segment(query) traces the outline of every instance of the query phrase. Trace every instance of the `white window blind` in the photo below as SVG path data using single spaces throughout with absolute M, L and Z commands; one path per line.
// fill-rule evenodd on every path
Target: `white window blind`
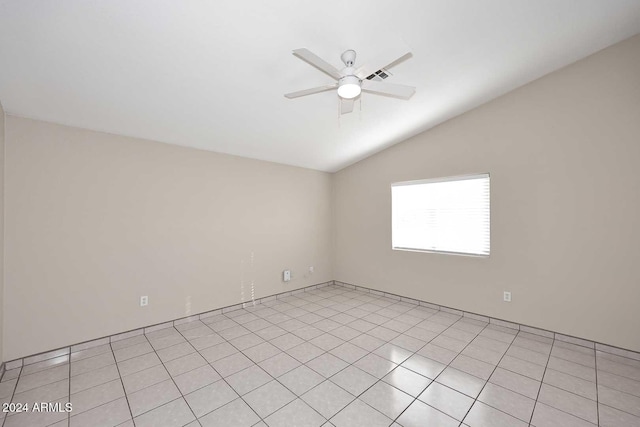
M 392 249 L 442 252 L 473 255 L 488 256 L 490 252 L 490 179 L 489 174 L 476 175 L 396 183 L 392 184 Z

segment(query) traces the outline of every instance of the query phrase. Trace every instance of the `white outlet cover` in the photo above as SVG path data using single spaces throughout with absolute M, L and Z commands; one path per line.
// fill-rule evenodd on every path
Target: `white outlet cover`
M 511 292 L 509 292 L 505 291 L 504 293 L 504 297 L 503 297 L 505 302 L 511 302 Z
M 286 270 L 284 271 L 283 272 L 283 281 L 287 282 L 291 280 L 291 272 L 290 270 Z
M 140 305 L 141 307 L 149 305 L 148 304 L 148 296 L 141 296 L 140 299 Z

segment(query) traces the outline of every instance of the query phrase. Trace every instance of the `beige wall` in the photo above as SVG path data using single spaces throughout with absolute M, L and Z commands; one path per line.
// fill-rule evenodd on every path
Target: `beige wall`
M 640 36 L 635 37 L 521 88 L 483 106 L 343 170 L 335 175 L 335 279 L 470 311 L 590 339 L 640 351 L 640 108 Z M 491 172 L 492 234 L 490 258 L 478 258 L 391 250 L 391 224 L 390 186 L 392 182 L 475 173 Z M 513 295 L 512 303 L 502 303 L 502 292 L 509 289 Z
M 325 173 L 56 125 L 8 115 L 6 125 L 6 250 L 5 361 L 66 345 L 172 319 L 333 279 L 331 252 L 331 176 Z M 281 271 L 287 267 L 293 270 L 293 280 L 287 284 L 281 281 Z M 150 306 L 139 308 L 139 296 L 149 295 Z M 309 266 L 315 266 L 314 274 L 308 274 Z
M 4 165 L 5 131 L 5 113 L 1 103 L 0 104 L 0 365 L 3 361 L 2 357 L 3 351 L 3 332 L 4 304 L 4 300 L 3 296 L 4 292 Z

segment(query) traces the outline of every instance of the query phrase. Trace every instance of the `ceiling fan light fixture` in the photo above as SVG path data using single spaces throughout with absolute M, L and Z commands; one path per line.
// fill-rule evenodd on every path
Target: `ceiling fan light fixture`
M 350 75 L 344 77 L 340 79 L 339 84 L 337 91 L 339 96 L 344 99 L 351 99 L 355 98 L 360 95 L 361 91 L 361 83 L 357 76 Z
M 391 63 L 387 58 L 385 62 L 377 61 L 374 65 L 355 67 L 356 54 L 355 50 L 347 50 L 340 56 L 345 66 L 340 70 L 305 48 L 293 50 L 293 54 L 333 78 L 336 82 L 332 84 L 326 84 L 321 86 L 289 93 L 284 95 L 288 100 L 318 93 L 336 90 L 340 101 L 340 114 L 353 112 L 354 99 L 360 96 L 363 90 L 373 94 L 385 95 L 407 100 L 412 97 L 415 92 L 415 87 L 391 83 L 382 82 L 383 76 L 387 76 L 386 69 L 398 63 L 412 55 L 403 48 L 404 53 Z M 368 76 L 378 76 L 380 81 L 369 79 Z

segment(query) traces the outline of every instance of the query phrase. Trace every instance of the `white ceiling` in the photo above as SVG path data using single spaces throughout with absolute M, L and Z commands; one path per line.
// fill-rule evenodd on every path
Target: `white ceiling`
M 352 1 L 235 0 L 197 1 L 154 0 L 64 1 L 0 0 L 0 99 L 7 113 L 75 126 L 327 171 L 337 170 L 548 73 L 640 32 L 640 0 L 474 0 Z M 305 47 L 342 69 L 339 56 L 345 49 L 356 49 L 359 65 L 398 45 L 410 48 L 414 57 L 391 69 L 393 76 L 387 81 L 417 86 L 417 94 L 409 101 L 368 94 L 362 96 L 362 109 L 338 119 L 337 94 L 328 92 L 292 100 L 283 97 L 284 93 L 333 82 L 330 78 L 291 54 L 292 49 Z

